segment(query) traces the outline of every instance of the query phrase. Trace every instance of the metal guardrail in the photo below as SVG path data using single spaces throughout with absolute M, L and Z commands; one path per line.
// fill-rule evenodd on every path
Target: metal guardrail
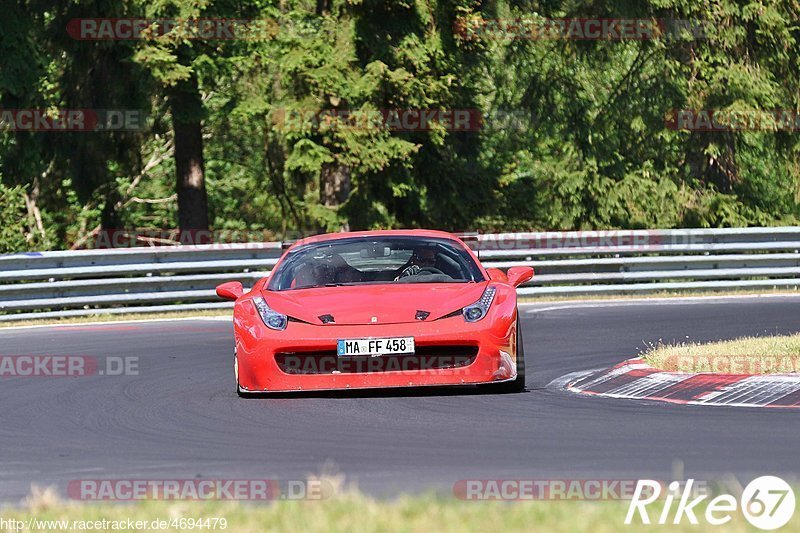
M 518 292 L 529 297 L 629 293 L 640 294 L 664 291 L 793 288 L 800 286 L 800 227 L 506 233 L 465 236 L 486 267 L 533 266 L 538 274 Z M 238 280 L 247 285 L 268 274 L 282 253 L 281 243 L 259 243 L 43 252 L 0 255 L 0 321 L 98 314 L 175 311 L 190 309 L 227 309 L 232 303 L 218 301 L 213 289 L 225 280 Z

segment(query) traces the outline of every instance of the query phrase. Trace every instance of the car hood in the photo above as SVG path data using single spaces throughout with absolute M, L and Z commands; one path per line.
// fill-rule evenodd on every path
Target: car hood
M 280 291 L 263 291 L 263 295 L 270 307 L 276 311 L 312 324 L 322 324 L 321 315 L 331 315 L 337 325 L 389 324 L 415 322 L 417 311 L 424 311 L 430 313 L 426 321 L 435 320 L 473 303 L 480 298 L 488 282 L 474 283 L 444 283 L 396 284 L 326 287 Z

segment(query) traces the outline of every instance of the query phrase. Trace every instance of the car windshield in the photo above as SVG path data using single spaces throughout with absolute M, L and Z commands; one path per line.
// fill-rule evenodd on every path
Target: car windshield
M 272 274 L 268 288 L 277 291 L 341 285 L 426 283 L 462 283 L 484 281 L 481 270 L 467 250 L 455 241 L 442 238 L 398 237 L 345 238 L 310 244 L 291 250 Z

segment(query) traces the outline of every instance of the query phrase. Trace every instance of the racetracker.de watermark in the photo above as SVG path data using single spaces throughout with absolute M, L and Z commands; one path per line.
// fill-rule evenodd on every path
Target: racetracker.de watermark
M 185 40 L 242 40 L 253 41 L 274 39 L 278 34 L 303 36 L 316 34 L 324 29 L 320 19 L 295 20 L 267 18 L 253 19 L 207 18 L 74 18 L 69 21 L 66 27 L 67 34 L 74 40 L 102 41 L 121 41 L 155 39 L 164 37 Z
M 475 246 L 482 251 L 493 250 L 524 250 L 573 248 L 614 249 L 622 247 L 635 251 L 647 251 L 661 248 L 666 244 L 662 234 L 645 230 L 600 230 L 596 231 L 575 231 L 563 232 L 559 231 L 486 234 L 471 236 L 467 236 L 467 241 L 475 241 Z
M 366 131 L 375 130 L 402 131 L 410 132 L 417 131 L 429 131 L 440 128 L 450 131 L 477 131 L 483 128 L 483 116 L 478 109 L 395 109 L 363 110 L 359 109 L 293 110 L 280 108 L 273 111 L 272 120 L 276 129 L 287 131 L 302 131 L 310 128 L 319 129 L 337 129 Z
M 282 372 L 289 374 L 312 374 L 374 373 L 391 372 L 415 372 L 419 374 L 423 374 L 460 376 L 474 373 L 469 367 L 475 360 L 475 356 L 463 355 L 433 355 L 429 356 L 410 354 L 405 355 L 363 356 L 308 356 L 288 354 L 277 356 L 277 362 Z M 493 372 L 487 372 L 487 377 L 491 376 Z
M 265 479 L 80 479 L 68 481 L 67 494 L 70 499 L 84 501 L 122 501 L 163 500 L 170 501 L 185 500 L 192 501 L 215 500 L 248 501 L 303 500 L 322 500 L 330 498 L 334 492 L 333 484 L 323 479 L 289 480 Z
M 665 117 L 665 127 L 672 130 L 685 131 L 718 132 L 743 131 L 778 131 L 795 132 L 800 131 L 800 113 L 795 110 L 785 109 L 763 110 L 676 109 L 675 109 L 669 111 Z
M 535 118 L 528 111 L 498 109 L 484 111 L 472 108 L 429 108 L 425 109 L 409 108 L 375 109 L 297 109 L 275 108 L 271 114 L 271 120 L 275 129 L 283 131 L 302 131 L 321 130 L 416 132 L 439 130 L 454 132 L 503 131 L 525 131 L 531 128 Z
M 0 355 L 0 378 L 35 377 L 78 377 L 101 376 L 139 376 L 139 356 L 111 356 L 103 357 L 72 355 Z
M 473 479 L 469 480 L 460 480 L 453 485 L 453 493 L 459 499 L 471 501 L 510 501 L 543 500 L 596 501 L 611 500 L 630 500 L 636 492 L 638 480 L 624 479 L 488 479 L 482 480 Z M 694 484 L 694 490 L 699 493 L 707 490 L 706 484 Z M 656 492 L 656 488 L 650 487 L 647 496 L 651 496 Z M 664 482 L 658 482 L 663 488 L 668 485 Z
M 96 249 L 173 246 L 181 245 L 186 246 L 209 245 L 221 248 L 238 247 L 246 243 L 253 248 L 280 248 L 279 243 L 273 242 L 275 238 L 273 233 L 266 230 L 235 230 L 157 229 L 145 230 L 133 229 L 103 229 L 95 232 L 82 244 L 87 248 Z M 311 235 L 298 232 L 289 235 L 293 239 L 302 238 Z
M 589 248 L 601 251 L 611 251 L 621 248 L 632 251 L 645 251 L 692 248 L 704 244 L 704 238 L 688 230 L 671 230 L 667 233 L 656 230 L 589 230 L 585 231 L 558 231 L 503 233 L 498 234 L 464 231 L 453 233 L 474 249 L 483 251 L 542 250 L 569 248 Z M 265 230 L 128 229 L 105 229 L 94 232 L 82 243 L 82 247 L 96 249 L 172 246 L 197 246 L 216 247 L 221 249 L 247 247 L 255 249 L 273 248 L 280 249 L 283 243 L 287 245 L 298 240 L 315 235 L 313 232 L 289 231 L 280 242 L 273 232 Z
M 144 111 L 135 109 L 0 109 L 0 131 L 60 132 L 137 131 L 144 129 L 147 117 Z
M 458 18 L 454 24 L 454 34 L 465 40 L 492 40 L 496 41 L 515 40 L 638 40 L 691 40 L 707 38 L 707 31 L 705 26 L 701 21 L 676 19 L 641 18 L 626 19 L 620 18 L 552 18 L 530 17 L 504 18 L 483 18 L 476 16 Z

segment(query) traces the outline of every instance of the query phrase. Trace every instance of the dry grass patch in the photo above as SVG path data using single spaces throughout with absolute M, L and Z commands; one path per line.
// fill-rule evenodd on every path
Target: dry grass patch
M 744 337 L 732 340 L 701 344 L 697 343 L 684 343 L 673 345 L 659 343 L 651 346 L 641 354 L 644 360 L 653 367 L 669 371 L 686 372 L 710 372 L 730 374 L 783 374 L 800 372 L 800 334 L 759 337 Z

